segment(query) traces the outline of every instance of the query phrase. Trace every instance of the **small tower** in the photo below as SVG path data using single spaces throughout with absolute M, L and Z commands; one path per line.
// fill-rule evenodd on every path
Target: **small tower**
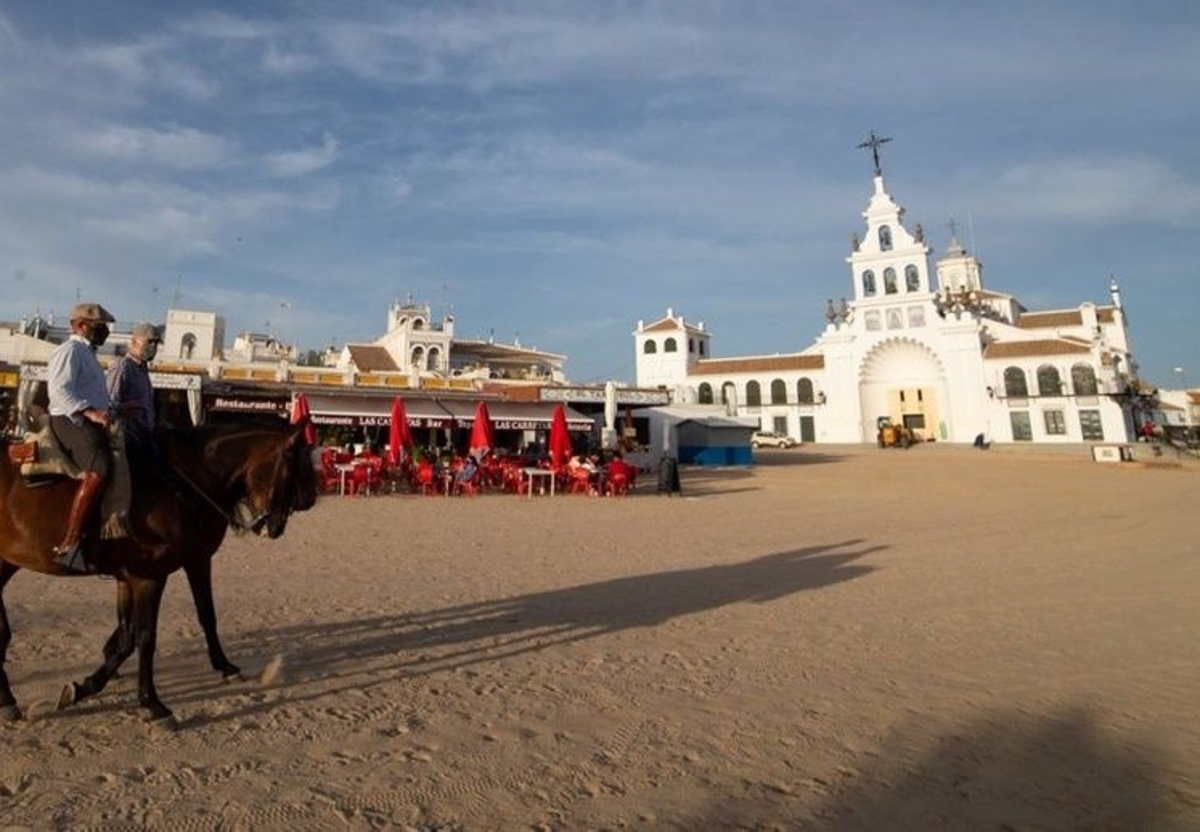
M 664 317 L 648 325 L 640 320 L 634 333 L 635 351 L 636 383 L 641 387 L 663 387 L 674 389 L 684 385 L 691 369 L 696 361 L 710 356 L 709 340 L 711 333 L 707 331 L 703 322 L 690 325 L 683 316 L 675 316 L 672 308 L 668 308 Z
M 962 246 L 956 235 L 956 224 L 952 220 L 949 225 L 951 230 L 951 235 L 946 255 L 937 261 L 938 289 L 943 293 L 958 293 L 978 291 L 983 288 L 982 276 L 983 268 L 982 263 Z

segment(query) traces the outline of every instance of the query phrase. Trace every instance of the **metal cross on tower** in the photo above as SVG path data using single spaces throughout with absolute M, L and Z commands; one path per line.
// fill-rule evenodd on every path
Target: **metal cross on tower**
M 892 141 L 892 137 L 880 137 L 870 130 L 868 140 L 856 146 L 859 150 L 869 148 L 872 153 L 874 165 L 874 174 L 881 177 L 882 173 L 879 157 L 879 147 L 883 144 Z

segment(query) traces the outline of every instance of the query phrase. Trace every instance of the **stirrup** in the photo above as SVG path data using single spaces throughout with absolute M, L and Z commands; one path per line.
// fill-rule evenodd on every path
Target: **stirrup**
M 92 572 L 82 555 L 81 543 L 77 542 L 65 550 L 56 545 L 52 550 L 57 555 L 53 562 L 76 574 L 88 574 Z

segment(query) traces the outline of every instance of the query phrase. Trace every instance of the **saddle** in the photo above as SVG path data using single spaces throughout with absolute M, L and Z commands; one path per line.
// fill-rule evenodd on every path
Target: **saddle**
M 18 466 L 27 487 L 36 488 L 67 478 L 80 479 L 83 473 L 62 447 L 49 427 L 26 434 L 23 442 L 8 444 L 9 461 Z M 124 438 L 124 432 L 118 421 L 109 431 L 109 441 L 113 462 L 112 472 L 101 499 L 100 513 L 103 520 L 100 531 L 102 540 L 130 537 L 128 518 L 132 500 L 131 478 Z

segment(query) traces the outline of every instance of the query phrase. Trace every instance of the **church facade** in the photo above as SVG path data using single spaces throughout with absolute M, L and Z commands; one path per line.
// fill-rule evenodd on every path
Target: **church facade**
M 713 357 L 710 329 L 667 310 L 667 315 L 649 324 L 639 321 L 634 336 L 638 387 L 665 387 L 682 401 L 723 405 L 729 414 L 758 418 L 763 430 L 785 433 L 806 442 L 874 442 L 881 419 L 905 426 L 922 439 L 970 444 L 980 435 L 994 442 L 1126 442 L 1134 435 L 1137 380 L 1119 288 L 1113 280 L 1108 304 L 1083 303 L 1067 310 L 1029 311 L 1014 296 L 986 288 L 981 262 L 952 236 L 947 251 L 935 260 L 918 223 L 911 231 L 904 222 L 904 210 L 887 191 L 881 171 L 876 167 L 873 193 L 865 211 L 863 235 L 854 234 L 847 262 L 853 291 L 839 305 L 827 304 L 825 329 L 808 348 L 789 354 Z

